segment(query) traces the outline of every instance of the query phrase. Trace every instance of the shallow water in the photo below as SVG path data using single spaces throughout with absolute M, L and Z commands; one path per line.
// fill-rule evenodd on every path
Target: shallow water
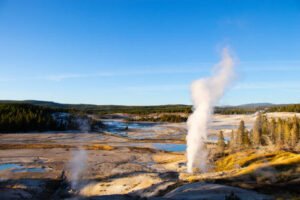
M 0 170 L 14 169 L 18 168 L 22 168 L 22 166 L 18 164 L 11 163 L 7 163 L 5 164 L 0 164 Z
M 182 152 L 186 150 L 186 144 L 179 144 L 163 143 L 154 143 L 153 146 L 155 148 L 161 150 L 173 152 Z
M 19 164 L 11 163 L 7 163 L 5 164 L 0 164 L 0 171 L 3 170 L 10 170 L 15 173 L 20 172 L 44 172 L 47 170 L 43 168 L 27 168 Z
M 47 171 L 43 168 L 21 168 L 17 169 L 14 169 L 11 171 L 16 173 L 19 172 L 40 172 L 41 173 Z
M 103 121 L 103 123 L 105 126 L 105 130 L 114 134 L 123 135 L 127 135 L 127 131 L 131 129 L 136 129 L 148 131 L 152 130 L 154 130 L 152 131 L 161 129 L 161 127 L 158 127 L 159 123 L 145 122 L 127 122 L 115 120 L 105 120 L 107 121 Z
M 164 138 L 167 137 L 178 135 L 182 135 L 186 134 L 181 130 L 185 131 L 184 126 L 183 129 L 173 129 L 168 126 L 166 126 L 162 123 L 152 122 L 127 122 L 119 120 L 104 120 L 103 122 L 105 125 L 105 131 L 109 132 L 116 135 L 128 137 L 134 139 L 143 139 L 154 138 L 162 134 L 164 135 Z M 212 130 L 222 130 L 227 129 L 229 130 L 234 129 L 237 127 L 234 125 L 216 125 L 211 127 Z M 212 142 L 217 142 L 219 136 L 215 135 L 209 135 L 207 139 Z M 225 137 L 225 141 L 228 142 L 231 138 Z M 131 130 L 136 130 L 134 131 Z

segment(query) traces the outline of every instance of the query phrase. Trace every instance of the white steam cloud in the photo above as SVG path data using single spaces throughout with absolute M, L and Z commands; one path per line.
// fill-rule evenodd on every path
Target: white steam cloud
M 194 168 L 198 168 L 202 171 L 206 171 L 207 167 L 207 156 L 208 154 L 205 147 L 205 142 L 207 139 L 208 127 L 211 117 L 213 111 L 213 107 L 219 100 L 223 95 L 225 89 L 229 86 L 234 74 L 234 63 L 232 57 L 231 57 L 227 48 L 224 48 L 222 52 L 222 60 L 217 64 L 216 69 L 211 77 L 200 79 L 193 82 L 191 86 L 191 94 L 193 103 L 193 107 L 194 111 L 189 117 L 187 123 L 188 128 L 187 141 L 187 172 L 192 173 Z
M 85 149 L 84 149 L 80 146 L 79 145 L 79 150 L 76 150 L 72 152 L 72 158 L 69 164 L 71 171 L 71 188 L 74 190 L 78 190 L 79 184 L 80 179 L 87 166 L 87 163 L 88 155 Z M 88 119 L 86 119 L 78 118 L 76 121 L 82 133 L 88 133 L 90 130 L 91 128 Z
M 78 189 L 78 182 L 80 179 L 80 178 L 86 167 L 87 157 L 87 152 L 83 149 L 79 149 L 81 150 L 75 151 L 73 153 L 72 159 L 70 163 L 71 169 L 71 173 L 72 179 L 71 186 L 73 190 Z

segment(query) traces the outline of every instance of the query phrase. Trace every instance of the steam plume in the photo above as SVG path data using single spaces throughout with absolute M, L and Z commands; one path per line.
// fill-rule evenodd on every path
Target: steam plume
M 211 77 L 200 79 L 193 82 L 191 86 L 191 94 L 193 103 L 193 107 L 194 111 L 189 117 L 187 123 L 188 128 L 187 141 L 187 169 L 189 173 L 193 173 L 193 168 L 199 168 L 203 171 L 206 171 L 207 157 L 207 152 L 205 148 L 205 142 L 207 139 L 208 125 L 210 121 L 213 109 L 213 107 L 219 100 L 222 96 L 225 90 L 229 85 L 233 77 L 234 73 L 234 63 L 232 57 L 231 57 L 227 48 L 224 48 L 222 52 L 222 60 L 217 64 L 216 69 Z
M 86 150 L 79 146 L 79 150 L 73 151 L 72 154 L 72 159 L 69 164 L 71 169 L 71 178 L 72 178 L 71 182 L 71 186 L 73 190 L 77 190 L 78 188 L 78 183 L 80 179 L 81 176 L 86 168 L 88 156 Z M 78 118 L 76 121 L 78 125 L 80 130 L 84 133 L 88 133 L 89 132 L 91 128 L 88 120 L 86 119 Z
M 87 156 L 87 152 L 83 149 L 79 149 L 81 150 L 75 151 L 73 153 L 72 159 L 70 163 L 71 167 L 71 172 L 72 180 L 71 185 L 72 189 L 78 189 L 78 182 L 80 179 L 81 174 L 83 173 L 86 167 Z

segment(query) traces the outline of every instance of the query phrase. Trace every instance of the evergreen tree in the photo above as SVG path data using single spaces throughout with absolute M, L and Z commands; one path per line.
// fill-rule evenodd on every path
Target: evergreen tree
M 253 131 L 253 145 L 256 146 L 260 146 L 262 143 L 262 114 L 260 113 L 258 113 L 257 117 L 254 124 Z
M 267 117 L 264 115 L 262 115 L 262 123 L 261 121 L 262 125 L 262 135 L 264 136 L 268 136 L 269 134 L 269 129 L 268 131 L 269 123 Z
M 229 146 L 231 149 L 235 149 L 236 143 L 234 132 L 234 130 L 232 130 L 231 133 L 230 137 Z
M 271 120 L 271 122 L 269 128 L 269 136 L 270 140 L 273 145 L 275 144 L 276 130 L 276 121 L 273 117 Z
M 29 104 L 0 103 L 0 133 L 20 132 L 37 131 L 46 131 L 53 130 L 57 131 L 64 130 L 68 130 L 74 124 L 68 123 L 61 125 L 57 119 L 52 116 L 56 113 L 62 113 L 60 112 L 66 113 L 65 110 L 52 109 L 47 107 L 37 106 Z
M 249 132 L 249 136 L 250 144 L 253 145 L 253 130 L 252 128 Z
M 284 135 L 283 140 L 284 138 L 284 143 L 286 146 L 290 146 L 291 131 L 290 129 L 289 122 L 290 121 L 286 120 L 284 122 L 284 128 L 283 132 L 284 130 Z
M 245 134 L 245 127 L 244 122 L 245 121 L 241 120 L 239 126 L 236 136 L 236 143 L 238 147 L 242 147 L 243 145 Z
M 218 140 L 217 144 L 218 152 L 223 153 L 225 149 L 226 144 L 225 143 L 224 138 L 223 131 L 220 131 L 218 136 Z
M 293 147 L 297 146 L 296 145 L 299 141 L 299 128 L 298 121 L 296 116 L 294 116 L 292 124 L 291 135 L 291 146 Z
M 246 128 L 242 137 L 243 139 L 243 146 L 247 147 L 251 146 L 251 142 L 249 136 L 249 132 Z
M 282 146 L 284 141 L 283 140 L 283 132 L 284 134 L 283 127 L 283 123 L 282 119 L 279 118 L 277 121 L 276 132 L 275 138 L 275 142 L 276 146 Z

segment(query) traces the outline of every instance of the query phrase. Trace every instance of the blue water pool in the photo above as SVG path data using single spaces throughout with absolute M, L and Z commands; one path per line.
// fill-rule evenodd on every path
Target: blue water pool
M 6 163 L 4 164 L 0 164 L 0 170 L 15 169 L 22 168 L 22 166 L 18 164 L 10 163 Z
M 25 167 L 19 164 L 11 163 L 6 163 L 4 164 L 0 164 L 0 171 L 3 170 L 10 170 L 10 171 L 15 173 L 20 172 L 44 172 L 47 170 L 44 168 L 33 168 L 35 167 L 31 168 Z
M 125 135 L 126 135 L 128 130 L 132 129 L 151 130 L 155 130 L 160 128 L 157 125 L 160 123 L 144 122 L 128 122 L 112 120 L 106 120 L 108 121 L 103 121 L 103 123 L 105 126 L 105 130 L 114 134 Z
M 178 144 L 162 143 L 155 143 L 153 144 L 154 148 L 161 150 L 173 152 L 182 152 L 186 150 L 186 144 Z
M 12 172 L 40 172 L 41 173 L 47 171 L 43 168 L 19 168 L 17 169 L 13 169 Z

